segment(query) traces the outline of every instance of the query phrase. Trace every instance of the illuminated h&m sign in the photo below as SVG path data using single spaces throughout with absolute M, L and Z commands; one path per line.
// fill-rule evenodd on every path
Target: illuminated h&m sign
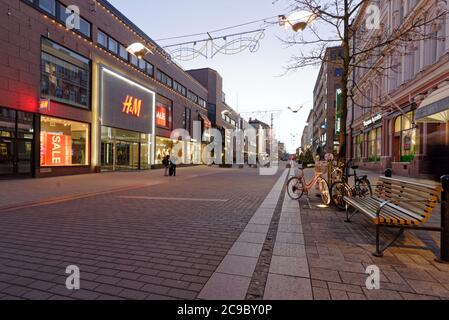
M 101 113 L 102 125 L 127 130 L 149 134 L 154 134 L 156 117 L 155 114 L 155 92 L 135 82 L 120 74 L 105 67 L 100 66 Z

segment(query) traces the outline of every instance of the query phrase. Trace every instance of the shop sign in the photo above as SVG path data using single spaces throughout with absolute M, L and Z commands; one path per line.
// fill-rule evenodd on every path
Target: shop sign
M 156 125 L 160 127 L 168 127 L 167 120 L 167 108 L 159 104 L 156 107 Z
M 48 166 L 66 166 L 71 165 L 71 137 L 67 135 L 60 133 L 50 133 L 44 132 L 42 137 L 41 144 L 41 165 Z
M 123 107 L 122 112 L 128 115 L 133 115 L 137 117 L 140 117 L 141 108 L 142 102 L 142 100 L 129 95 L 127 95 L 126 98 L 123 103 Z
M 364 127 L 367 127 L 381 120 L 382 118 L 381 114 L 378 114 L 369 119 L 364 121 L 363 123 Z
M 50 111 L 50 99 L 40 99 L 39 102 L 39 111 L 48 111 L 46 112 Z
M 101 67 L 100 87 L 101 103 L 101 113 L 102 125 L 116 128 L 149 134 L 153 132 L 156 119 L 154 118 L 155 106 L 155 92 L 129 79 L 122 75 L 110 70 L 105 67 Z

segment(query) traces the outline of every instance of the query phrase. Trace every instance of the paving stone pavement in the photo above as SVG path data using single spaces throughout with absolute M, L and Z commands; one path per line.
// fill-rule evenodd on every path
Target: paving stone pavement
M 257 251 L 262 238 L 258 235 L 264 228 L 269 219 L 264 211 L 252 217 L 262 203 L 271 209 L 271 200 L 266 198 L 283 171 L 274 176 L 260 176 L 257 169 L 217 169 L 183 168 L 179 178 L 166 180 L 158 184 L 112 192 L 106 192 L 93 196 L 9 210 L 0 212 L 0 299 L 195 299 L 217 268 L 235 264 L 237 256 L 243 267 L 235 270 L 231 280 L 227 273 L 223 273 L 223 280 L 231 288 L 245 285 L 249 270 L 257 260 Z M 65 286 L 66 277 L 65 270 L 68 265 L 77 265 L 81 272 L 81 290 L 69 291 Z M 22 181 L 25 186 L 41 186 L 51 182 L 40 180 Z M 231 248 L 235 254 L 234 259 L 223 260 Z M 83 190 L 71 181 L 72 186 L 65 191 Z M 224 201 L 192 201 L 199 198 L 228 200 Z M 175 201 L 168 200 L 177 197 L 193 200 Z M 248 248 L 239 247 L 237 243 L 249 243 Z M 9 191 L 9 199 L 20 199 Z M 85 180 L 78 178 L 80 182 L 90 183 L 90 176 Z M 41 199 L 45 199 L 48 193 L 42 192 Z M 239 254 L 249 254 L 246 259 Z M 13 182 L 16 188 L 21 182 Z
M 320 199 L 312 194 L 311 199 L 312 209 L 307 208 L 305 199 L 300 200 L 300 207 L 302 226 L 305 242 L 305 248 L 310 274 L 313 295 L 313 299 L 328 300 L 392 299 L 396 300 L 409 299 L 449 299 L 449 264 L 442 264 L 435 261 L 439 254 L 439 233 L 424 231 L 408 231 L 391 247 L 384 253 L 384 257 L 380 258 L 373 257 L 375 235 L 374 226 L 367 221 L 363 215 L 356 215 L 351 223 L 345 223 L 345 213 L 331 208 L 319 208 Z M 367 290 L 365 283 L 367 275 L 364 270 L 370 265 L 376 265 L 380 268 L 381 276 L 380 290 Z M 428 223 L 432 225 L 440 225 L 440 208 L 437 206 L 432 217 Z M 374 184 L 377 176 L 370 172 L 370 178 Z M 308 177 L 313 174 L 309 170 Z
M 305 300 L 424 299 L 449 299 L 449 265 L 435 262 L 439 248 L 439 234 L 425 231 L 408 232 L 379 259 L 370 254 L 374 249 L 374 227 L 360 215 L 356 216 L 353 223 L 344 223 L 344 213 L 331 208 L 319 207 L 320 199 L 311 194 L 312 209 L 307 208 L 305 198 L 298 202 L 289 199 L 282 189 L 287 174 L 294 175 L 294 170 L 280 170 L 276 176 L 261 177 L 255 169 L 184 168 L 184 178 L 166 180 L 156 176 L 146 185 L 135 184 L 146 181 L 140 177 L 132 182 L 132 174 L 122 183 L 114 181 L 111 188 L 98 183 L 90 190 L 97 194 L 37 205 L 1 211 L 0 230 L 0 299 L 243 299 L 248 296 L 248 289 L 263 248 L 279 199 L 282 205 L 277 228 L 271 259 L 263 290 L 265 299 Z M 65 286 L 65 268 L 73 263 L 81 269 L 81 291 L 68 291 Z M 367 290 L 365 283 L 367 276 L 364 271 L 368 265 L 377 265 L 381 272 L 381 290 Z M 58 195 L 62 197 L 74 190 L 83 191 L 71 177 L 68 183 Z M 9 204 L 24 201 L 8 189 Z M 47 199 L 51 193 L 42 191 L 35 197 L 41 201 Z M 430 223 L 439 225 L 440 220 L 438 207 Z M 35 181 L 38 188 L 42 180 L 30 180 L 21 183 L 29 187 Z M 97 174 L 104 182 L 116 176 L 103 177 Z M 54 182 L 43 182 L 54 190 Z M 377 176 L 370 173 L 370 178 L 374 184 Z
M 231 249 L 227 254 L 201 291 L 198 297 L 201 299 L 214 300 L 243 300 L 247 295 L 251 280 L 255 271 L 257 263 L 267 236 L 269 227 L 289 170 L 287 168 L 280 177 L 266 198 L 257 210 Z

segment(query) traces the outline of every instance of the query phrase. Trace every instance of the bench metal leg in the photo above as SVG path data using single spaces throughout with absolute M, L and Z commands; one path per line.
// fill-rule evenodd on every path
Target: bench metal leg
M 349 207 L 347 203 L 346 203 L 345 207 L 346 211 L 346 218 L 345 222 L 350 223 L 351 221 L 350 222 L 349 211 Z
M 350 207 L 347 203 L 346 206 L 346 217 L 345 222 L 350 223 L 351 223 L 351 220 L 354 215 L 358 213 L 358 210 L 354 208 L 353 212 L 351 214 L 350 211 Z
M 383 251 L 380 250 L 380 227 L 377 223 L 376 228 L 376 250 L 374 254 L 373 252 L 373 256 L 380 257 L 384 256 L 383 255 Z
M 382 248 L 380 248 L 380 230 L 381 226 L 380 225 L 376 225 L 376 252 L 373 253 L 373 256 L 379 257 L 383 257 L 383 252 L 387 249 L 403 234 L 405 229 L 404 228 L 400 228 L 400 229 L 394 237 Z

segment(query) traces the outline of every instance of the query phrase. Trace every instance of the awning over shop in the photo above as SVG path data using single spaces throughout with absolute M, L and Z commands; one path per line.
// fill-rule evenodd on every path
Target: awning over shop
M 199 115 L 202 120 L 203 120 L 205 129 L 208 129 L 212 127 L 211 121 L 209 120 L 207 116 L 200 113 Z
M 449 85 L 446 85 L 433 92 L 427 97 L 423 101 L 416 111 L 415 117 L 415 121 L 419 123 L 445 123 L 449 121 Z

